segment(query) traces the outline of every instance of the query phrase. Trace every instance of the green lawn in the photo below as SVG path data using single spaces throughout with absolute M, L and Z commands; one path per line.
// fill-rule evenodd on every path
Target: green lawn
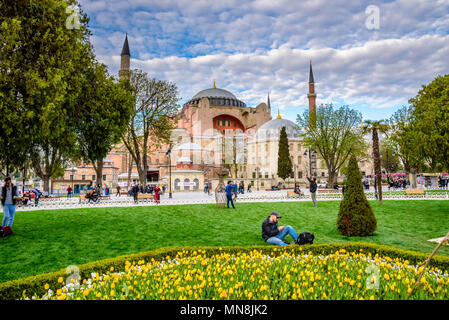
M 261 236 L 261 222 L 275 209 L 282 215 L 281 225 L 292 225 L 298 232 L 309 231 L 316 235 L 315 243 L 363 241 L 394 246 L 400 248 L 430 253 L 436 244 L 425 241 L 431 238 L 444 236 L 449 231 L 449 201 L 418 200 L 414 201 L 387 201 L 380 207 L 376 201 L 370 201 L 379 223 L 377 230 L 373 237 L 361 238 L 350 238 L 339 235 L 336 229 L 336 222 L 339 205 L 338 201 L 321 201 L 317 208 L 313 208 L 311 202 L 237 203 L 237 210 L 219 210 L 213 205 L 197 205 L 115 208 L 96 208 L 17 212 L 13 228 L 15 235 L 0 240 L 0 282 L 21 278 L 41 273 L 59 270 L 70 265 L 78 265 L 97 260 L 169 246 L 216 246 L 261 245 L 265 244 Z M 442 247 L 438 254 L 449 256 L 449 247 Z

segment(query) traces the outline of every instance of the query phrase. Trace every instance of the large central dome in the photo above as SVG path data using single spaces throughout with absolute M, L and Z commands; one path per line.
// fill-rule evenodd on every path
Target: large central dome
M 226 98 L 237 99 L 235 95 L 228 91 L 223 89 L 215 88 L 211 88 L 200 91 L 191 99 L 195 99 L 199 98 L 200 99 L 205 97 L 208 98 Z
M 227 106 L 246 107 L 246 104 L 239 100 L 235 95 L 228 91 L 223 89 L 217 88 L 214 86 L 213 88 L 209 88 L 201 91 L 194 95 L 192 99 L 184 105 L 197 105 L 201 100 L 201 99 L 205 98 L 209 99 L 210 106 Z

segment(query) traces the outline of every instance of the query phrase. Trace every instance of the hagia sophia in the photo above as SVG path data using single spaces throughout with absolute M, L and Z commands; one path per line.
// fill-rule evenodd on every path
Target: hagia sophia
M 251 183 L 254 190 L 269 189 L 281 182 L 291 187 L 295 182 L 304 187 L 308 184 L 306 176 L 316 175 L 318 181 L 326 181 L 328 172 L 316 153 L 311 153 L 302 144 L 301 131 L 294 122 L 282 118 L 279 113 L 274 120 L 271 115 L 272 109 L 269 94 L 266 101 L 250 108 L 234 94 L 221 88 L 217 88 L 214 81 L 212 87 L 199 92 L 183 105 L 177 118 L 177 125 L 171 134 L 171 154 L 167 155 L 170 145 L 166 144 L 148 156 L 149 168 L 147 174 L 147 184 L 164 184 L 174 192 L 203 190 L 206 181 L 211 182 L 214 189 L 217 185 L 221 174 L 226 180 L 243 181 L 246 186 Z M 139 182 L 136 166 L 132 164 L 132 158 L 123 145 L 120 144 L 114 147 L 104 160 L 103 179 L 103 187 L 114 188 L 119 184 L 123 190 L 127 190 L 128 183 Z M 95 180 L 95 171 L 92 165 L 86 163 L 65 170 L 64 178 L 52 181 L 51 189 L 64 191 L 72 181 L 76 189 L 82 189 Z M 284 181 L 277 176 L 278 150 L 280 131 L 282 127 L 286 127 L 293 170 L 291 177 Z M 130 78 L 130 53 L 127 35 L 121 53 L 121 64 L 119 72 L 119 79 Z M 309 112 L 315 112 L 316 104 L 315 84 L 311 62 L 310 61 L 308 98 L 309 104 Z M 371 174 L 373 166 L 369 163 L 362 163 L 361 170 Z

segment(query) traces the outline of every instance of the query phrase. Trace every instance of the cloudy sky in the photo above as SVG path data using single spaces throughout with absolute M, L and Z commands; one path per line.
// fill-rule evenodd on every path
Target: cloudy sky
M 278 106 L 283 117 L 295 121 L 297 113 L 302 113 L 308 105 L 307 99 L 309 64 L 312 60 L 318 104 L 331 102 L 337 106 L 347 104 L 363 113 L 364 119 L 378 119 L 387 118 L 416 94 L 422 85 L 431 82 L 437 75 L 449 74 L 449 0 L 402 0 L 390 1 L 332 0 L 299 0 L 231 0 L 227 1 L 189 0 L 79 0 L 83 10 L 90 18 L 91 39 L 99 60 L 108 66 L 111 74 L 117 75 L 125 32 L 128 32 L 131 55 L 131 67 L 145 70 L 150 76 L 175 82 L 178 86 L 183 104 L 200 90 L 211 87 L 215 78 L 217 87 L 229 90 L 251 107 L 265 101 L 269 91 L 275 117 Z

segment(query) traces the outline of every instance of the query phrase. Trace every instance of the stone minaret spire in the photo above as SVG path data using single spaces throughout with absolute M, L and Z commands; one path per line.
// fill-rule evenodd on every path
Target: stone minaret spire
M 312 62 L 310 61 L 309 82 L 309 92 L 307 96 L 308 96 L 309 104 L 309 115 L 310 127 L 314 128 L 316 125 L 316 97 L 314 85 L 314 80 L 312 68 Z
M 271 111 L 271 107 L 269 94 L 268 92 L 267 104 L 268 110 Z
M 130 53 L 127 32 L 126 35 L 121 54 L 121 64 L 119 72 L 119 80 L 129 80 L 130 74 Z

